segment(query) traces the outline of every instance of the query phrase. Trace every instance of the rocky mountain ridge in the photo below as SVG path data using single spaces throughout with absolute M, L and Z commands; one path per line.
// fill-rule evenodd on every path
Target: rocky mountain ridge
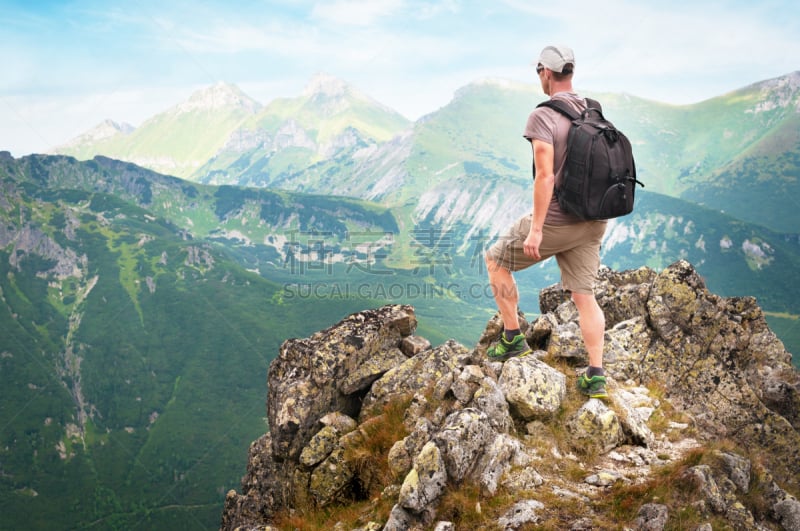
M 531 156 L 520 136 L 524 118 L 542 96 L 536 86 L 494 79 L 479 80 L 459 89 L 450 103 L 413 123 L 333 76 L 316 74 L 299 97 L 274 99 L 255 113 L 257 105 L 234 85 L 222 84 L 202 90 L 176 108 L 193 107 L 200 94 L 223 91 L 231 95 L 221 100 L 249 101 L 254 105 L 185 114 L 192 127 L 165 119 L 175 113 L 169 110 L 150 119 L 132 135 L 117 135 L 116 141 L 87 142 L 56 148 L 56 152 L 88 159 L 98 154 L 133 162 L 184 178 L 205 183 L 250 185 L 381 200 L 388 205 L 399 205 L 431 189 L 460 189 L 470 196 L 470 204 L 493 199 L 481 186 L 489 182 L 524 189 Z M 609 118 L 629 135 L 634 145 L 639 172 L 649 190 L 693 201 L 789 233 L 797 226 L 780 215 L 741 207 L 738 197 L 766 196 L 781 204 L 777 211 L 786 213 L 781 197 L 792 195 L 797 167 L 800 72 L 794 72 L 691 105 L 668 105 L 627 94 L 595 94 L 581 87 L 581 92 L 601 100 Z M 409 194 L 377 192 L 368 185 L 398 178 Z M 478 229 L 486 228 L 486 220 L 479 220 L 462 210 L 449 215 Z M 743 194 L 760 168 L 759 183 L 749 194 Z M 744 174 L 741 185 L 730 186 L 740 172 Z M 415 215 L 424 216 L 431 208 L 417 208 Z M 394 155 L 398 143 L 403 156 Z M 443 209 L 448 197 L 439 197 Z M 191 149 L 189 144 L 201 145 L 203 149 Z M 501 217 L 505 207 L 495 210 Z
M 221 179 L 218 173 L 246 153 L 248 162 L 238 161 L 236 175 L 243 169 L 263 171 L 263 158 L 269 159 L 276 153 L 298 147 L 308 149 L 313 156 L 301 162 L 303 167 L 311 165 L 321 158 L 338 158 L 349 152 L 352 144 L 374 145 L 387 140 L 408 126 L 409 122 L 395 111 L 373 100 L 337 78 L 324 74 L 317 74 L 311 79 L 301 95 L 295 98 L 278 98 L 264 106 L 246 94 L 235 84 L 220 82 L 197 90 L 186 100 L 149 118 L 136 129 L 109 130 L 105 121 L 91 131 L 52 149 L 52 153 L 72 155 L 83 160 L 99 155 L 135 163 L 155 171 L 196 181 L 224 184 L 244 184 L 230 178 Z M 296 154 L 290 154 L 293 164 L 297 165 Z M 283 170 L 285 161 L 278 161 L 278 166 Z
M 485 351 L 502 330 L 495 316 L 474 349 L 449 341 L 436 347 L 414 333 L 418 322 L 412 306 L 396 305 L 363 311 L 307 338 L 286 340 L 269 368 L 267 409 L 270 431 L 253 443 L 240 492 L 228 492 L 221 527 L 224 531 L 280 528 L 386 530 L 435 529 L 662 529 L 679 521 L 685 529 L 797 529 L 800 525 L 800 433 L 800 377 L 784 347 L 767 326 L 761 310 L 752 298 L 723 298 L 710 293 L 690 262 L 679 261 L 659 273 L 647 268 L 618 272 L 603 270 L 597 296 L 607 320 L 605 363 L 612 398 L 607 402 L 575 398 L 574 377 L 586 363 L 574 306 L 555 285 L 540 294 L 541 316 L 523 327 L 534 354 L 500 363 L 486 361 Z

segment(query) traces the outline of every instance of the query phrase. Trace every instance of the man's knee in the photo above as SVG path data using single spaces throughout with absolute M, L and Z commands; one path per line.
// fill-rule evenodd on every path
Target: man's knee
M 572 291 L 571 296 L 572 299 L 579 311 L 584 310 L 595 311 L 600 309 L 599 303 L 598 303 L 594 294 L 592 293 L 585 293 Z
M 578 310 L 579 314 L 587 314 L 595 319 L 600 320 L 604 323 L 605 317 L 603 312 L 593 293 L 581 293 L 572 291 L 572 299 L 575 305 Z
M 499 262 L 495 260 L 489 252 L 484 254 L 484 259 L 487 269 L 490 274 L 500 272 L 502 270 L 509 271 L 502 266 Z

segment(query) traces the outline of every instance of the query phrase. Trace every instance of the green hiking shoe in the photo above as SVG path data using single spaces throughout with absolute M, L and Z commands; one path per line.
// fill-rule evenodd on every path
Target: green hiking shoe
M 525 340 L 525 336 L 521 334 L 516 335 L 510 342 L 506 340 L 504 335 L 501 334 L 500 340 L 493 346 L 487 350 L 487 355 L 490 361 L 504 361 L 512 357 L 528 355 L 532 351 Z
M 605 386 L 606 384 L 606 378 L 603 376 L 594 376 L 588 379 L 584 373 L 578 378 L 577 385 L 579 391 L 590 398 L 596 398 L 603 399 L 609 397 Z

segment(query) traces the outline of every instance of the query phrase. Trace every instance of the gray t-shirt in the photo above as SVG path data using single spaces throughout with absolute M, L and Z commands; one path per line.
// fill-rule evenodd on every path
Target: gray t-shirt
M 568 118 L 557 111 L 546 107 L 535 108 L 528 118 L 523 136 L 530 141 L 537 140 L 550 144 L 554 146 L 554 174 L 556 184 L 561 181 L 566 159 L 567 139 L 571 122 Z M 562 210 L 554 193 L 544 223 L 551 225 L 563 225 L 581 222 L 579 218 Z M 572 92 L 560 92 L 553 95 L 550 99 L 558 99 L 566 102 L 580 113 L 587 108 L 585 100 Z

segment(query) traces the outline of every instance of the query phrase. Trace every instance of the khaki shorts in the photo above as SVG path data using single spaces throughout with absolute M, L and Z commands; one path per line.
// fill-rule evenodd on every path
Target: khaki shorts
M 541 259 L 537 260 L 524 254 L 523 244 L 529 233 L 532 215 L 528 214 L 521 218 L 487 250 L 487 257 L 509 271 L 518 271 L 529 267 L 550 257 L 555 256 L 561 272 L 563 289 L 573 292 L 591 294 L 596 281 L 600 262 L 600 245 L 607 225 L 607 221 L 588 221 L 566 225 L 544 225 L 540 251 Z

